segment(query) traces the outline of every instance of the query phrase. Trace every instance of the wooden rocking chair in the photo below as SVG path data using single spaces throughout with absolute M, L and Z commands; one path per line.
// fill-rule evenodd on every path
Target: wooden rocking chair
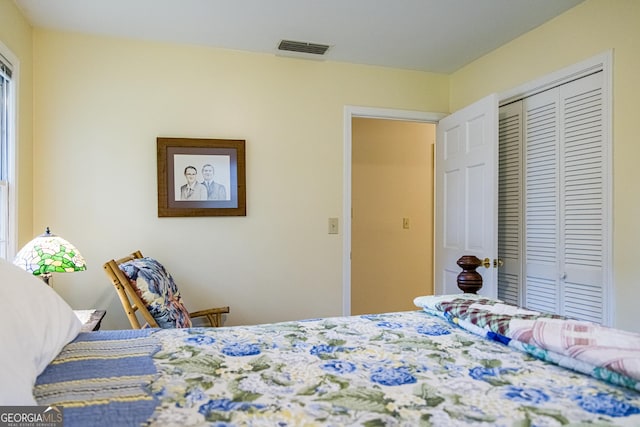
M 119 267 L 120 264 L 136 259 L 143 258 L 142 253 L 138 250 L 123 258 L 116 260 L 110 260 L 103 265 L 105 272 L 116 289 L 121 302 L 133 329 L 139 329 L 146 327 L 158 328 L 159 325 L 150 313 L 145 304 L 130 283 L 127 277 Z M 208 309 L 189 313 L 190 318 L 206 317 L 211 327 L 217 327 L 222 326 L 222 314 L 229 313 L 230 309 L 228 306 Z M 139 311 L 147 325 L 141 326 L 135 311 Z

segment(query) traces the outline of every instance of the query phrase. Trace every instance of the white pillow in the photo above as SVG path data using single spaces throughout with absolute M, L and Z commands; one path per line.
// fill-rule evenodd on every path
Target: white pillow
M 59 353 L 64 346 L 78 335 L 81 327 L 81 322 L 66 302 L 53 290 L 40 279 L 0 258 L 0 341 L 2 348 L 0 355 L 0 405 L 37 405 L 33 396 L 33 388 L 36 378 Z

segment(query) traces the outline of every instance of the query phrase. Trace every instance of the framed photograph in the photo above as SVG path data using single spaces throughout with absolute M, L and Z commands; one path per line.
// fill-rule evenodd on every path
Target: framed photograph
M 174 138 L 157 137 L 158 217 L 227 216 L 246 216 L 245 149 L 245 140 Z

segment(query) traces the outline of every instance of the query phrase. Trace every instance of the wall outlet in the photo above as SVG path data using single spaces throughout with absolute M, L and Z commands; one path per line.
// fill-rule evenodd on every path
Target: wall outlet
M 410 227 L 409 218 L 405 217 L 403 219 L 403 229 L 409 229 Z

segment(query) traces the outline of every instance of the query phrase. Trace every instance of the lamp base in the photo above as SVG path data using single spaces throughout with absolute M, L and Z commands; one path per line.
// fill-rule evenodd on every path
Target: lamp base
M 40 275 L 40 278 L 44 281 L 46 285 L 51 286 L 50 281 L 50 279 L 52 275 L 51 273 L 44 273 Z

